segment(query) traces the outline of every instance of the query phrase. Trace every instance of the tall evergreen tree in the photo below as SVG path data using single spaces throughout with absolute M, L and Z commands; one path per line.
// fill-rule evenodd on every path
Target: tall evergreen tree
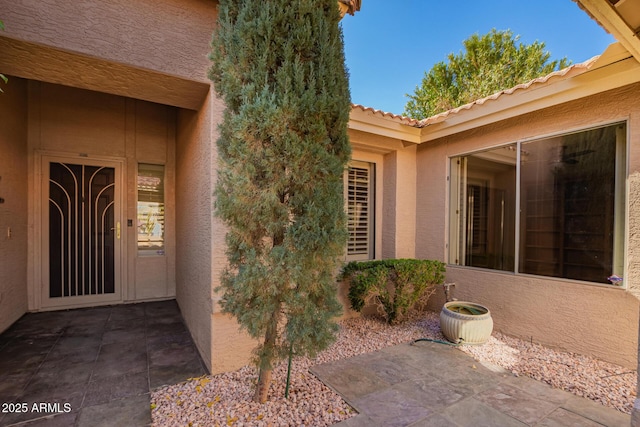
M 514 36 L 510 30 L 500 31 L 494 29 L 484 35 L 474 34 L 463 42 L 464 50 L 457 54 L 449 54 L 446 62 L 438 62 L 425 75 L 420 86 L 416 87 L 414 95 L 406 95 L 410 98 L 405 107 L 404 114 L 414 118 L 421 119 L 465 104 L 526 82 L 565 67 L 570 63 L 566 58 L 550 61 L 550 53 L 544 50 L 546 44 L 537 41 L 529 45 L 518 43 L 519 36 Z
M 229 226 L 226 238 L 229 267 L 224 272 L 219 290 L 223 292 L 221 304 L 224 311 L 233 315 L 250 335 L 262 341 L 255 353 L 259 376 L 255 400 L 266 401 L 274 362 L 288 354 L 292 347 L 296 355 L 313 355 L 333 342 L 337 328 L 334 318 L 342 311 L 335 290 L 335 273 L 346 244 L 347 235 L 343 201 L 343 173 L 350 154 L 347 130 L 350 102 L 337 0 L 220 0 L 217 28 L 213 36 L 210 75 L 216 90 L 226 104 L 218 145 L 221 162 L 216 190 L 216 214 Z

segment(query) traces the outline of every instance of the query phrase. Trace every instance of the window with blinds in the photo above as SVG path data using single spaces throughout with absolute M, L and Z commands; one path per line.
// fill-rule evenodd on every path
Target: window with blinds
M 374 163 L 358 162 L 352 162 L 349 167 L 346 176 L 345 188 L 349 238 L 347 246 L 347 260 L 365 260 L 374 258 L 374 214 L 375 210 L 374 197 L 374 185 L 375 167 Z

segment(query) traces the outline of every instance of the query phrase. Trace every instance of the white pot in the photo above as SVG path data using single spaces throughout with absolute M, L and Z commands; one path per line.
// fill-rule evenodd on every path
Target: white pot
M 474 303 L 462 301 L 453 301 L 445 303 L 440 314 L 440 326 L 443 333 L 448 340 L 455 343 L 466 344 L 481 344 L 487 341 L 492 332 L 493 326 L 493 322 L 489 309 L 481 305 Z

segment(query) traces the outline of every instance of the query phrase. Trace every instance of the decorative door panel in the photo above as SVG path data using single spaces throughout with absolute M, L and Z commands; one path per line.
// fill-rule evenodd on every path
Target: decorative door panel
M 44 173 L 49 178 L 43 184 L 43 191 L 48 194 L 44 211 L 43 250 L 44 261 L 43 266 L 44 285 L 43 294 L 43 306 L 53 306 L 82 305 L 104 301 L 116 301 L 120 299 L 119 266 L 121 232 L 120 227 L 120 196 L 117 164 L 102 164 L 98 161 L 87 163 L 48 160 L 43 163 Z

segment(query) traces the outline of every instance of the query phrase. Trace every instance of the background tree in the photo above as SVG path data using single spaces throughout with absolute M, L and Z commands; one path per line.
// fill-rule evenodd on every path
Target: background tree
M 482 36 L 475 34 L 464 41 L 464 50 L 457 54 L 449 54 L 446 62 L 436 63 L 423 79 L 421 85 L 417 86 L 413 95 L 406 94 L 410 99 L 406 104 L 404 114 L 411 117 L 421 119 L 462 105 L 566 67 L 571 63 L 566 58 L 550 61 L 550 53 L 545 50 L 545 43 L 537 41 L 528 45 L 518 44 L 519 36 L 514 36 L 510 30 L 500 31 L 494 29 Z
M 339 259 L 343 254 L 347 237 L 342 185 L 343 173 L 350 154 L 347 132 L 350 102 L 338 8 L 336 0 L 221 0 L 219 8 L 219 18 L 212 45 L 210 78 L 226 105 L 217 145 L 221 161 L 216 190 L 216 214 L 229 226 L 226 240 L 229 265 L 223 275 L 219 291 L 224 292 L 220 303 L 224 311 L 233 315 L 250 335 L 262 341 L 256 351 L 259 378 L 255 399 L 262 402 L 266 401 L 273 363 L 289 353 L 292 345 L 296 355 L 312 355 L 332 343 L 337 327 L 334 318 L 342 311 L 336 295 L 335 280 Z

